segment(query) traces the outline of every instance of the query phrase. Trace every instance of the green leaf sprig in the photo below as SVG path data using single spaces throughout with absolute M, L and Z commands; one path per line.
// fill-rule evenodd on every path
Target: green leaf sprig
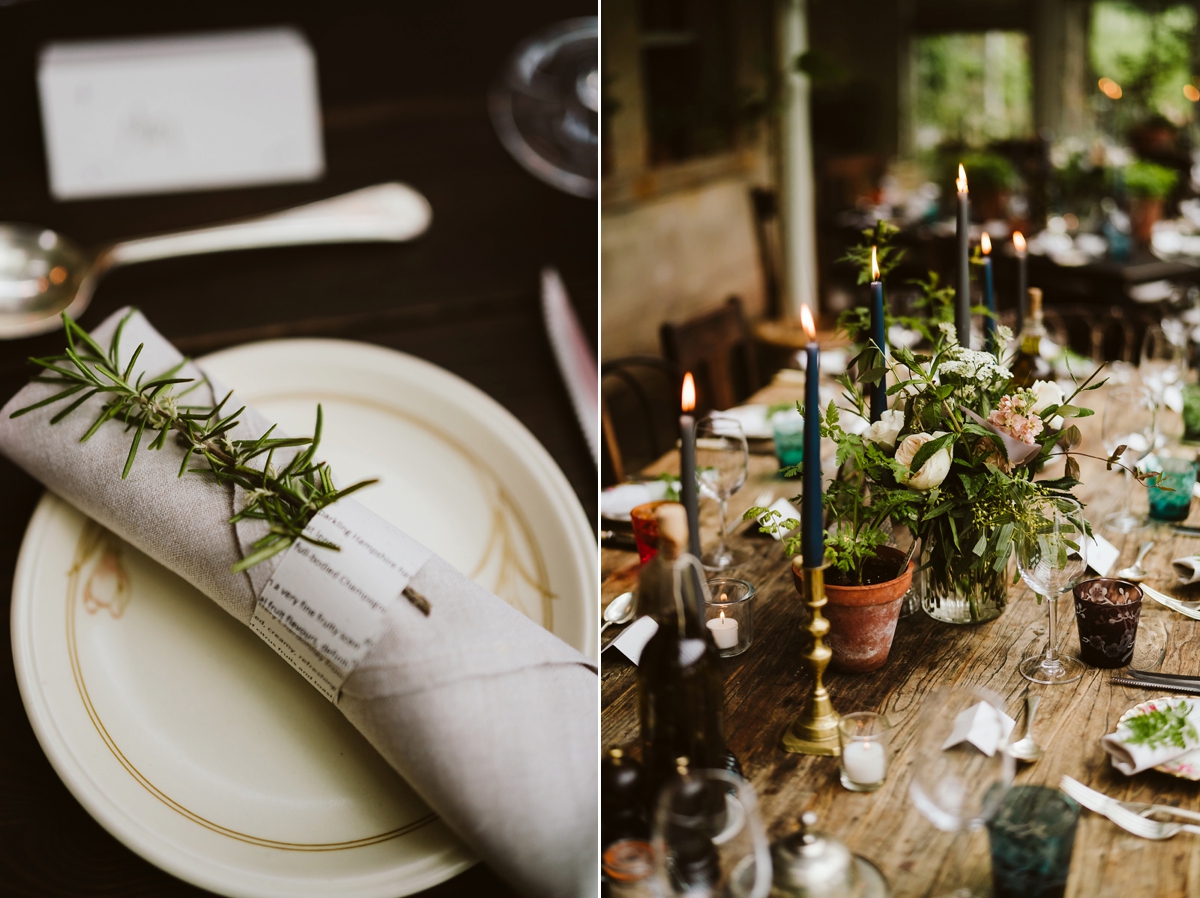
M 49 420 L 52 425 L 61 422 L 97 394 L 110 397 L 79 442 L 86 442 L 108 421 L 118 421 L 134 432 L 121 477 L 128 477 L 147 433 L 154 435 L 146 450 L 162 449 L 171 435 L 184 450 L 178 477 L 190 472 L 211 475 L 220 484 L 243 487 L 247 497 L 244 507 L 229 519 L 231 524 L 244 519 L 264 520 L 269 531 L 253 544 L 251 553 L 231 566 L 234 572 L 246 570 L 289 548 L 298 539 L 339 552 L 339 546 L 305 535 L 305 528 L 318 511 L 376 481 L 371 478 L 337 490 L 328 463 L 316 459 L 324 418 L 319 404 L 313 437 L 272 438 L 274 425 L 254 441 L 229 438 L 244 409 L 224 411 L 232 392 L 215 405 L 186 405 L 180 400 L 206 381 L 177 376 L 188 360 L 147 381 L 144 372 L 134 377 L 134 369 L 145 344 L 139 345 L 126 363 L 120 356 L 121 334 L 133 311 L 120 321 L 107 352 L 69 316 L 63 315 L 67 347 L 62 355 L 29 359 L 43 370 L 33 381 L 61 386 L 60 392 L 11 414 L 13 418 L 62 401 L 72 400 Z M 278 470 L 273 463 L 276 450 L 299 450 Z M 429 604 L 405 590 L 405 595 L 427 614 Z M 204 464 L 188 468 L 193 458 Z
M 1169 704 L 1164 708 L 1146 712 L 1127 719 L 1125 723 L 1131 735 L 1124 740 L 1129 744 L 1144 745 L 1152 749 L 1171 745 L 1180 749 L 1184 749 L 1200 740 L 1196 730 L 1188 718 L 1191 707 L 1187 701 L 1182 700 L 1174 708 Z

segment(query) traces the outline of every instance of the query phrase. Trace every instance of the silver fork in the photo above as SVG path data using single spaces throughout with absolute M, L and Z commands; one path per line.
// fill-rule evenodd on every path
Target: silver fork
M 1179 831 L 1200 833 L 1200 827 L 1192 824 L 1165 824 L 1140 815 L 1156 812 L 1176 814 L 1195 820 L 1200 819 L 1200 815 L 1161 804 L 1146 804 L 1139 802 L 1123 802 L 1102 794 L 1069 777 L 1063 777 L 1058 786 L 1082 806 L 1106 817 L 1124 830 L 1145 839 L 1169 839 Z M 1135 813 L 1135 809 L 1141 809 L 1141 814 Z
M 1155 813 L 1163 813 L 1200 821 L 1200 813 L 1166 805 L 1132 802 L 1118 800 L 1092 789 L 1068 776 L 1063 776 L 1059 787 L 1080 804 L 1098 813 L 1106 815 L 1107 809 L 1115 805 L 1142 817 Z

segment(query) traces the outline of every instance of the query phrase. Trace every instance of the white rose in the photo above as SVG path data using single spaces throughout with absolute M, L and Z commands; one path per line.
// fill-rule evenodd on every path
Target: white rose
M 1031 390 L 1036 395 L 1036 400 L 1031 410 L 1034 414 L 1040 414 L 1045 409 L 1053 405 L 1057 406 L 1063 403 L 1064 395 L 1062 390 L 1057 383 L 1038 380 L 1033 383 Z
M 952 457 L 948 448 L 942 448 L 927 460 L 919 471 L 910 474 L 906 482 L 909 488 L 921 491 L 925 491 L 940 485 L 948 474 L 952 463 Z M 926 443 L 946 433 L 937 430 L 934 434 L 919 433 L 910 435 L 902 441 L 896 451 L 895 457 L 897 461 L 906 466 L 910 466 L 913 459 L 921 447 Z
M 865 441 L 877 444 L 890 451 L 895 448 L 898 435 L 904 424 L 904 412 L 896 410 L 887 410 L 882 413 L 879 420 L 870 424 L 863 435 Z

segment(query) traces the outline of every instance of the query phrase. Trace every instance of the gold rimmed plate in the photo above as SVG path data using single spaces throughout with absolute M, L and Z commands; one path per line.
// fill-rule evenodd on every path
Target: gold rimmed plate
M 261 898 L 319 895 L 389 898 L 429 888 L 475 863 L 470 853 L 337 712 L 251 633 L 188 584 L 48 493 L 36 509 L 23 541 L 11 605 L 14 660 L 23 700 L 40 742 L 59 775 L 89 812 L 127 846 L 172 874 L 220 894 Z M 345 341 L 301 340 L 249 344 L 202 359 L 204 369 L 290 433 L 310 433 L 317 401 L 326 418 L 322 454 L 346 482 L 376 475 L 382 484 L 358 494 L 363 503 L 414 535 L 467 574 L 593 658 L 598 608 L 595 539 L 575 495 L 548 454 L 519 422 L 485 394 L 442 369 L 398 352 Z

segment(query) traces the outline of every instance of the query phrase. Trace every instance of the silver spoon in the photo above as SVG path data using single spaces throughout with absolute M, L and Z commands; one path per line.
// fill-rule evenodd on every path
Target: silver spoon
M 1043 749 L 1034 741 L 1033 734 L 1034 717 L 1040 701 L 1040 697 L 1027 692 L 1026 699 L 1027 723 L 1024 737 L 1010 747 L 1009 752 L 1015 758 L 1032 763 L 1040 759 L 1044 753 Z
M 51 331 L 61 326 L 60 312 L 78 317 L 89 303 L 99 279 L 113 267 L 142 261 L 241 249 L 323 243 L 401 241 L 416 237 L 430 225 L 431 209 L 423 195 L 401 183 L 385 183 L 265 216 L 231 223 L 128 240 L 94 250 L 84 250 L 63 235 L 34 225 L 0 222 L 0 339 L 12 339 Z
M 1147 541 L 1141 545 L 1137 558 L 1132 566 L 1120 569 L 1116 573 L 1117 578 L 1135 583 L 1140 582 L 1149 576 L 1148 572 L 1143 568 L 1141 562 L 1147 554 L 1155 545 L 1155 541 Z
M 602 626 L 600 632 L 603 633 L 604 629 L 613 624 L 621 625 L 627 623 L 632 619 L 634 610 L 634 592 L 625 592 L 614 598 L 604 610 L 603 617 L 605 622 Z

